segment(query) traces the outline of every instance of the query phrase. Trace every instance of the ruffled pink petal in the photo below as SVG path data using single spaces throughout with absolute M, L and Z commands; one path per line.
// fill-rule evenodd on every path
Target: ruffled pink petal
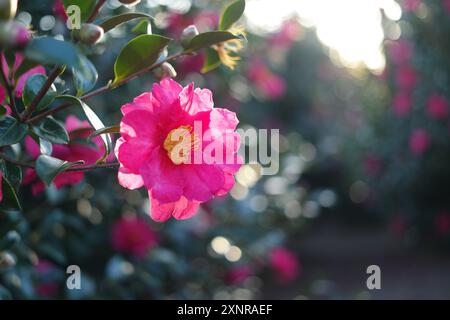
M 224 173 L 224 184 L 223 184 L 221 189 L 217 191 L 215 195 L 217 196 L 221 196 L 225 195 L 231 190 L 235 183 L 235 180 L 233 174 L 229 173 Z
M 181 106 L 183 110 L 187 112 L 188 114 L 193 115 L 199 112 L 206 111 L 210 111 L 214 106 L 212 98 L 212 94 L 210 90 L 197 88 L 194 91 L 194 85 L 192 83 L 185 87 L 184 87 L 179 97 Z
M 164 78 L 159 84 L 155 83 L 152 88 L 152 97 L 159 102 L 159 106 L 158 110 L 153 110 L 156 112 L 163 112 L 168 111 L 168 108 L 170 108 L 174 102 L 178 102 L 180 92 L 183 90 L 183 87 L 173 80 L 169 78 Z
M 223 132 L 228 129 L 229 130 L 235 130 L 239 122 L 237 118 L 235 113 L 226 109 L 218 108 L 214 108 L 216 109 L 211 110 L 210 117 L 210 125 L 211 129 L 217 129 Z
M 118 171 L 118 178 L 120 185 L 121 185 L 126 188 L 132 190 L 140 188 L 144 185 L 144 182 L 142 178 L 139 174 L 134 174 L 129 172 L 127 168 L 120 166 L 119 170 Z
M 140 168 L 140 175 L 143 177 L 144 183 L 147 189 L 152 191 L 153 198 L 156 198 L 159 202 L 163 204 L 178 201 L 182 195 L 183 191 L 184 179 L 182 172 L 181 167 L 172 163 L 167 154 L 162 148 L 158 147 L 154 149 L 148 161 Z
M 27 136 L 25 139 L 25 148 L 30 156 L 34 159 L 35 159 L 39 156 L 40 152 L 39 146 L 38 145 L 31 137 Z
M 6 92 L 2 85 L 0 83 L 0 104 L 2 104 L 5 100 L 6 96 Z
M 129 103 L 122 106 L 121 109 L 122 114 L 124 115 L 129 114 L 127 113 L 140 109 L 138 110 L 143 110 L 152 112 L 153 111 L 152 104 L 152 96 L 151 92 L 145 92 L 138 96 L 138 97 L 134 98 L 132 103 Z
M 180 200 L 171 203 L 161 204 L 156 198 L 152 197 L 151 191 L 149 193 L 149 197 L 151 204 L 151 217 L 156 221 L 162 222 L 167 220 L 172 216 L 177 219 L 187 219 L 191 217 L 196 214 L 199 206 L 199 203 L 195 201 L 188 201 L 185 197 L 181 197 Z
M 156 120 L 152 113 L 146 110 L 138 109 L 137 110 L 131 111 L 124 115 L 120 124 L 120 131 L 122 136 L 127 140 L 134 138 L 138 138 L 142 140 L 146 140 L 149 145 L 155 144 L 159 139 L 158 129 L 156 125 Z
M 188 183 L 184 186 L 184 196 L 188 199 L 203 202 L 210 200 L 215 194 L 221 190 L 225 182 L 224 173 L 218 166 L 203 164 L 195 164 L 193 165 L 188 165 L 183 167 L 183 171 L 185 179 Z
M 69 133 L 75 130 L 83 129 L 88 128 L 92 128 L 88 121 L 84 120 L 84 121 L 79 120 L 76 116 L 70 115 L 66 118 L 65 123 L 65 127 L 66 129 Z
M 149 146 L 148 141 L 136 139 L 132 139 L 126 142 L 122 137 L 117 140 L 115 150 L 116 156 L 121 164 L 126 167 L 129 172 L 137 174 L 142 166 L 148 159 L 153 151 L 152 146 Z

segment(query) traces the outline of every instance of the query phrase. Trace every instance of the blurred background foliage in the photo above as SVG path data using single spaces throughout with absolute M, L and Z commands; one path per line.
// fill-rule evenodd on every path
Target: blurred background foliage
M 258 298 L 371 298 L 365 287 L 365 267 L 392 251 L 365 256 L 360 260 L 349 260 L 357 274 L 346 274 L 346 266 L 335 262 L 347 254 L 356 257 L 363 251 L 379 246 L 386 249 L 385 240 L 400 247 L 400 255 L 422 248 L 433 255 L 446 257 L 450 242 L 449 98 L 450 72 L 450 1 L 435 0 L 367 1 L 302 1 L 284 1 L 269 5 L 263 0 L 249 1 L 246 11 L 247 47 L 235 73 L 223 67 L 207 74 L 199 74 L 204 58 L 202 54 L 177 61 L 174 65 L 181 83 L 195 82 L 197 86 L 212 89 L 216 106 L 229 108 L 238 114 L 241 128 L 280 128 L 280 167 L 276 176 L 260 176 L 257 165 L 244 165 L 236 176 L 237 183 L 229 196 L 206 203 L 192 220 L 155 223 L 148 216 L 148 201 L 145 192 L 125 190 L 118 185 L 114 170 L 89 171 L 81 184 L 61 189 L 51 188 L 36 197 L 26 187 L 23 196 L 23 212 L 5 211 L 0 214 L 0 298 L 56 298 L 60 299 L 99 298 L 223 299 Z M 152 32 L 179 38 L 183 29 L 194 22 L 202 32 L 215 26 L 222 1 L 176 1 L 148 0 L 131 9 L 109 0 L 106 9 L 115 14 L 135 9 L 152 14 Z M 120 121 L 120 106 L 145 90 L 157 79 L 147 75 L 90 102 L 108 126 Z M 121 48 L 133 35 L 134 24 L 126 24 L 109 33 L 99 45 L 83 49 L 91 53 L 102 83 L 112 78 L 112 65 Z M 30 20 L 35 29 L 53 35 L 64 33 L 65 27 L 53 0 L 40 1 L 20 1 L 20 19 Z M 66 290 L 66 266 L 79 265 L 82 271 L 82 290 Z M 337 42 L 346 30 L 341 24 L 359 32 Z M 340 281 L 362 281 L 350 289 L 335 283 Z M 338 241 L 354 233 L 349 247 Z M 342 268 L 341 273 L 333 274 L 332 268 Z M 362 21 L 376 23 L 368 28 Z M 307 11 L 321 5 L 322 10 Z M 362 54 L 345 56 L 349 52 Z

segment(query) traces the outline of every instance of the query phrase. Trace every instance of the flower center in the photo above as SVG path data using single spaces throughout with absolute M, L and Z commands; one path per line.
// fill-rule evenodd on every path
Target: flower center
M 190 155 L 192 150 L 199 150 L 199 140 L 192 131 L 193 131 L 192 126 L 187 125 L 183 125 L 170 131 L 164 141 L 163 146 L 172 162 L 177 165 L 189 163 L 191 159 Z

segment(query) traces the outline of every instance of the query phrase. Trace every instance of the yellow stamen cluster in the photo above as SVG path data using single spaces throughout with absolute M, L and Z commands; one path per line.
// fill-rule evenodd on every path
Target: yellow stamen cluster
M 241 39 L 232 39 L 215 46 L 214 47 L 218 54 L 222 64 L 233 70 L 236 67 L 237 63 L 240 59 L 240 57 L 236 56 L 244 47 Z M 244 31 L 243 27 L 234 26 L 228 30 L 231 33 L 237 35 L 245 35 L 245 31 Z
M 192 150 L 198 150 L 200 141 L 193 132 L 192 126 L 187 125 L 181 126 L 170 131 L 164 141 L 163 146 L 172 162 L 177 165 L 190 162 L 190 156 Z

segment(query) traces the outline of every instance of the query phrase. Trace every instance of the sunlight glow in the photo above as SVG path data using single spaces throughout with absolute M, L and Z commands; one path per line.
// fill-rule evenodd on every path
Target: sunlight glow
M 278 0 L 275 6 L 272 0 L 249 0 L 246 12 L 247 19 L 250 27 L 256 32 L 264 32 L 277 30 L 283 21 L 293 16 L 298 16 L 301 24 L 307 27 L 315 27 L 318 37 L 323 44 L 330 48 L 330 55 L 337 51 L 339 58 L 332 61 L 347 67 L 354 68 L 363 65 L 374 71 L 380 71 L 384 68 L 385 60 L 381 47 L 384 37 L 382 26 L 382 9 L 387 18 L 395 21 L 401 18 L 401 7 L 393 0 Z

